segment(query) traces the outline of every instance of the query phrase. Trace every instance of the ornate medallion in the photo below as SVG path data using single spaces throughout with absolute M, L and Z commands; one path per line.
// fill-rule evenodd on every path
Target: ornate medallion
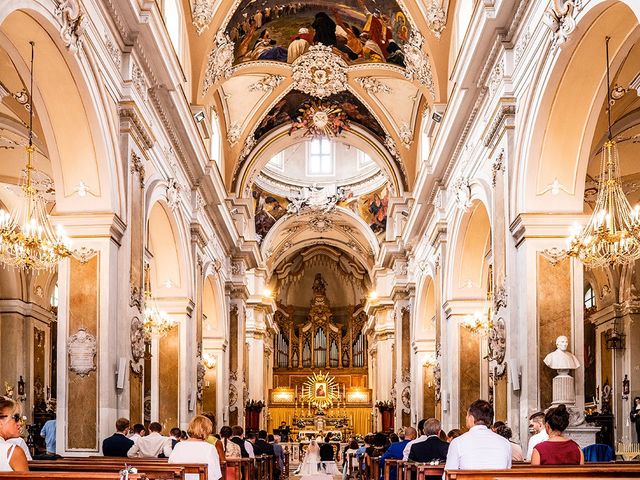
M 347 87 L 347 77 L 346 72 L 348 67 L 345 61 L 341 58 L 333 53 L 331 47 L 320 44 L 311 46 L 308 52 L 302 55 L 295 60 L 292 65 L 292 70 L 293 88 L 316 97 L 324 98 L 330 95 L 344 91 Z
M 85 329 L 81 327 L 75 334 L 69 337 L 67 344 L 69 359 L 69 371 L 73 372 L 83 377 L 87 375 L 92 371 L 96 370 L 95 359 L 97 351 L 97 345 L 96 338 Z

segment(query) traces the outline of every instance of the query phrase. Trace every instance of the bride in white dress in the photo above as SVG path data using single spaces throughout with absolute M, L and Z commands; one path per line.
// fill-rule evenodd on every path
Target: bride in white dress
M 306 450 L 303 461 L 299 467 L 295 474 L 304 476 L 305 475 L 311 475 L 319 473 L 318 465 L 320 461 L 319 452 L 319 447 L 315 439 L 312 439 L 309 445 Z

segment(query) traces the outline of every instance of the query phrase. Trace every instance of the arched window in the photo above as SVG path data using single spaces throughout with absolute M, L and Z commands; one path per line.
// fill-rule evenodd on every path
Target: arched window
M 164 9 L 163 14 L 166 27 L 170 38 L 178 57 L 180 57 L 181 53 L 181 12 L 178 4 L 178 0 L 164 0 Z
M 219 121 L 218 117 L 216 113 L 212 111 L 211 120 L 211 134 L 210 155 L 213 160 L 217 163 L 220 171 L 222 174 L 221 153 L 221 138 Z
M 51 306 L 57 308 L 59 304 L 59 290 L 57 282 L 54 287 L 51 295 L 50 302 Z
M 588 285 L 585 291 L 584 296 L 584 308 L 587 309 L 591 309 L 595 307 L 596 306 L 595 299 L 595 295 L 593 287 L 590 285 Z

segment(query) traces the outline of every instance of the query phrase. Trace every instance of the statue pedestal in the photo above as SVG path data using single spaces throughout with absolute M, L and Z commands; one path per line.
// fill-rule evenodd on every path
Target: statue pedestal
M 568 374 L 568 370 L 558 370 L 558 375 L 553 378 L 552 389 L 552 406 L 556 406 L 560 404 L 571 405 L 575 404 L 576 396 L 575 397 L 574 379 Z
M 571 426 L 566 429 L 564 433 L 573 440 L 579 445 L 581 449 L 589 445 L 596 443 L 596 434 L 600 431 L 600 427 L 587 425 L 581 425 L 579 426 Z

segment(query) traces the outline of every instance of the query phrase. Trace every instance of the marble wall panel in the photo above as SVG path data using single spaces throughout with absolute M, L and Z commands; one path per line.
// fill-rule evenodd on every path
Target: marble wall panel
M 468 407 L 472 402 L 480 398 L 480 369 L 481 365 L 480 358 L 480 337 L 472 334 L 469 330 L 459 325 L 460 345 L 459 352 L 459 369 L 460 373 L 459 378 L 459 428 L 466 428 L 466 415 Z
M 142 404 L 142 395 L 143 391 L 142 386 L 142 373 L 136 373 L 130 370 L 129 375 L 129 386 L 130 398 L 129 417 L 132 424 L 137 423 L 144 423 Z
M 35 327 L 33 331 L 33 376 L 34 394 L 33 399 L 35 405 L 45 400 L 45 382 L 46 374 L 45 365 L 46 335 L 45 330 Z
M 571 338 L 571 305 L 572 299 L 570 269 L 570 259 L 566 258 L 554 264 L 539 252 L 537 265 L 538 338 L 539 389 L 540 395 L 540 406 L 543 410 L 550 406 L 552 399 L 552 379 L 557 373 L 545 365 L 542 361 L 548 353 L 556 349 L 555 341 L 558 336 L 563 335 Z
M 179 391 L 179 326 L 171 330 L 167 335 L 159 340 L 159 421 L 163 426 L 163 431 L 167 432 L 172 428 L 178 425 Z
M 98 449 L 97 432 L 97 371 L 93 370 L 87 376 L 81 376 L 73 372 L 67 372 L 67 449 Z M 99 283 L 99 254 L 83 263 L 71 256 L 70 264 L 68 336 L 74 335 L 82 327 L 98 339 Z M 97 350 L 96 365 L 99 361 L 101 351 Z
M 423 366 L 423 406 L 422 418 L 436 417 L 435 389 L 434 380 L 433 367 Z
M 216 373 L 215 369 L 206 370 L 204 381 L 203 395 L 202 400 L 202 407 L 203 411 L 216 412 Z

